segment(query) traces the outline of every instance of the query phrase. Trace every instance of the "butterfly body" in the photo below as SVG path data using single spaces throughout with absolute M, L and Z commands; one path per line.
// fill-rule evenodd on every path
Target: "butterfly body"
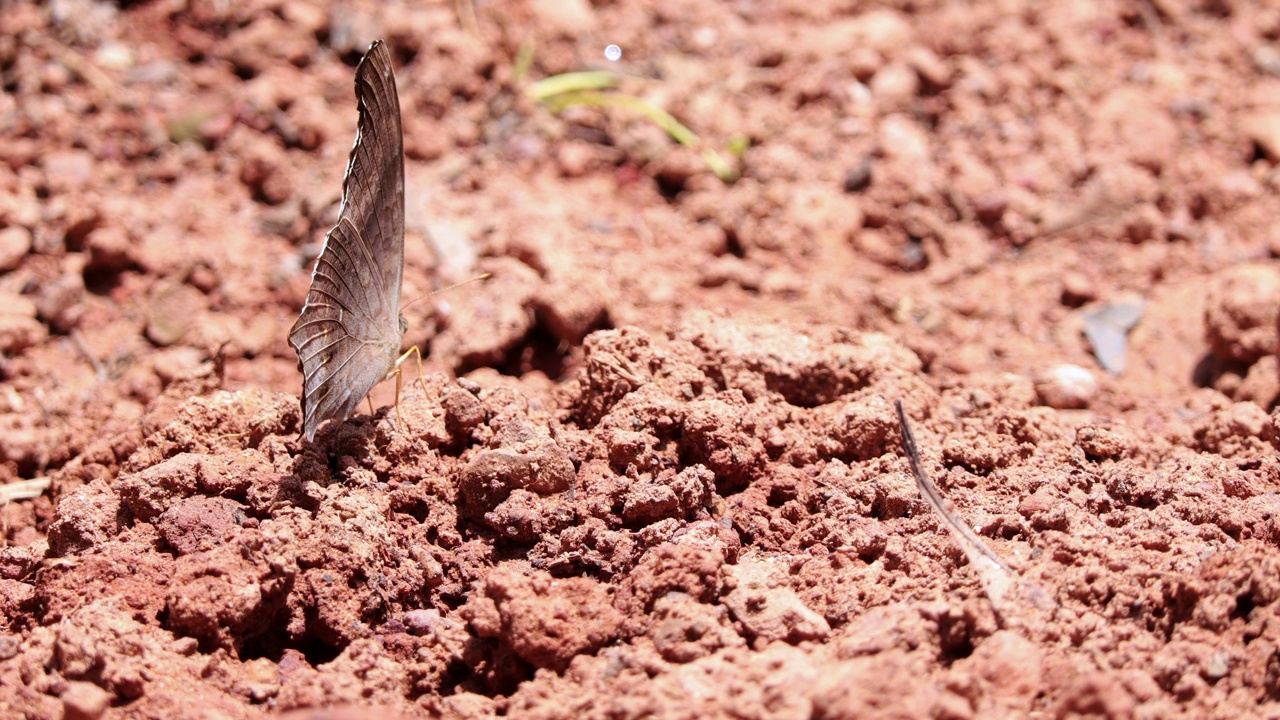
M 297 353 L 304 380 L 302 398 L 303 436 L 312 441 L 320 424 L 329 419 L 347 419 L 376 383 L 394 369 L 407 323 L 400 313 L 404 247 L 404 168 L 401 118 L 390 54 L 383 41 L 375 41 L 357 68 L 355 85 L 359 115 L 357 133 L 345 174 L 339 219 L 327 235 L 312 274 L 312 284 L 300 316 L 289 333 L 289 341 Z

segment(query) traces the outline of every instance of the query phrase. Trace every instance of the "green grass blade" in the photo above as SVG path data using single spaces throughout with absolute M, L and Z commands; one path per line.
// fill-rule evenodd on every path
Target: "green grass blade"
M 530 85 L 526 90 L 526 96 L 540 102 L 547 102 L 556 97 L 572 93 L 616 87 L 619 81 L 619 75 L 608 71 L 584 71 L 559 74 L 546 78 Z
M 617 107 L 637 113 L 647 118 L 680 144 L 699 151 L 709 168 L 722 182 L 733 183 L 738 177 L 737 173 L 721 154 L 710 148 L 704 148 L 698 135 L 665 110 L 643 99 L 627 94 L 600 92 L 601 88 L 614 87 L 608 81 L 616 83 L 617 76 L 607 72 L 582 72 L 553 76 L 531 86 L 528 91 L 529 96 L 542 101 L 549 111 L 557 113 L 570 106 L 579 105 L 593 107 Z

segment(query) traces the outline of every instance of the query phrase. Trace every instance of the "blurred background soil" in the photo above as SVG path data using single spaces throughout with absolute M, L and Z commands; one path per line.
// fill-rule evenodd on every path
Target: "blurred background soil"
M 1280 717 L 1280 494 L 1277 333 L 1280 310 L 1280 3 L 1225 0 L 988 0 L 973 2 L 550 0 L 414 2 L 0 0 L 0 716 L 38 718 L 474 717 L 701 718 Z M 352 71 L 370 41 L 383 37 L 395 55 L 407 154 L 406 343 L 429 349 L 421 382 L 379 385 L 367 411 L 300 444 L 299 375 L 286 335 L 302 304 L 323 234 L 334 222 L 356 120 Z M 919 496 L 901 448 L 892 400 L 904 400 L 930 472 L 972 527 L 1017 574 L 1021 594 L 994 608 L 965 557 Z M 620 74 L 608 98 L 553 108 L 530 93 L 539 80 L 586 69 Z M 687 147 L 636 108 L 638 102 L 669 112 L 697 136 Z M 431 294 L 484 272 L 492 278 Z

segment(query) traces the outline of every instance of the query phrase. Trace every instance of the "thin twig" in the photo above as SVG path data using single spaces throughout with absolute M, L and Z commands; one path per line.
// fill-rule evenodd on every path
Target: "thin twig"
M 464 30 L 479 39 L 483 39 L 478 23 L 473 0 L 456 0 L 455 5 L 455 9 L 459 23 Z
M 997 612 L 1003 613 L 1006 597 L 1016 581 L 1013 573 L 968 525 L 961 520 L 957 511 L 923 470 L 922 461 L 901 400 L 895 400 L 894 404 L 899 420 L 904 449 L 921 494 L 940 518 L 964 553 L 977 573 L 985 591 Z
M 50 478 L 44 477 L 35 479 L 14 481 L 0 486 L 0 504 L 7 503 L 11 501 L 31 499 L 41 496 L 50 486 Z
M 81 355 L 90 364 L 99 380 L 107 379 L 108 374 L 106 369 L 98 358 L 90 352 L 77 329 L 72 329 L 69 334 L 69 338 L 72 344 Z

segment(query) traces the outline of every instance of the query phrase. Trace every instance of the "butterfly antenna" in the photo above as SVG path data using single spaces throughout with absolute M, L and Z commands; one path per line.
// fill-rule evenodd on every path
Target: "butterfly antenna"
M 471 278 L 445 287 L 434 290 L 428 294 L 421 295 L 406 303 L 401 309 L 403 309 L 422 299 L 453 290 L 471 283 L 486 280 L 492 277 L 492 273 L 485 273 Z

